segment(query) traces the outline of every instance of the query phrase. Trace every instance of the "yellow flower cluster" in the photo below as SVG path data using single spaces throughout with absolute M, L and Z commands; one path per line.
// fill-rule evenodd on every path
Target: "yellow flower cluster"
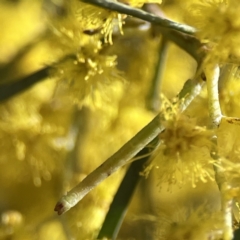
M 214 58 L 221 62 L 230 62 L 237 63 L 240 55 L 239 43 L 240 37 L 240 25 L 239 14 L 240 8 L 238 0 L 212 0 L 204 1 L 200 0 L 196 0 L 189 3 L 185 3 L 187 7 L 186 19 L 192 25 L 196 27 L 198 31 L 197 34 L 200 38 L 204 42 L 208 43 L 209 48 L 212 49 L 212 53 Z
M 166 130 L 159 136 L 161 143 L 159 148 L 157 151 L 155 160 L 158 167 L 159 175 L 159 181 L 162 183 L 176 184 L 180 186 L 190 180 L 193 186 L 194 188 L 199 180 L 205 182 L 213 179 L 212 165 L 213 161 L 210 156 L 210 152 L 211 144 L 210 140 L 211 132 L 204 127 L 196 126 L 196 121 L 187 117 L 188 116 L 181 115 L 166 124 Z
M 113 43 L 112 36 L 114 31 L 121 31 L 122 19 L 122 15 L 118 14 L 83 3 L 79 1 L 71 1 L 66 5 L 67 15 L 59 19 L 53 18 L 55 19 L 49 18 L 49 24 L 54 35 L 52 41 L 54 41 L 54 45 L 58 50 L 62 60 L 56 64 L 56 71 L 52 71 L 52 76 L 59 80 L 59 86 L 63 99 L 66 96 L 72 100 L 72 102 L 82 105 L 88 96 L 93 98 L 96 91 L 104 85 L 108 85 L 121 78 L 116 67 L 116 56 L 112 55 L 108 55 L 107 51 L 108 45 Z
M 189 207 L 180 207 L 172 206 L 171 213 L 165 213 L 160 214 L 159 221 L 159 228 L 156 234 L 159 240 L 163 240 L 167 239 L 176 240 L 180 240 L 184 239 L 187 240 L 196 240 L 221 239 L 222 229 L 224 223 L 222 218 L 219 213 L 212 213 L 208 206 L 206 204 L 196 209 Z
M 20 173 L 25 167 L 25 175 L 26 179 L 32 178 L 35 185 L 40 186 L 43 178 L 45 180 L 50 180 L 53 172 L 62 168 L 62 164 L 56 164 L 61 158 L 61 154 L 63 157 L 65 151 L 63 147 L 59 147 L 55 142 L 60 136 L 64 136 L 68 130 L 66 117 L 64 121 L 49 121 L 51 108 L 48 104 L 47 98 L 52 94 L 54 83 L 49 81 L 45 85 L 48 89 L 48 95 L 45 88 L 33 89 L 30 93 L 21 95 L 21 98 L 12 99 L 12 101 L 1 104 L 0 111 L 1 111 L 0 132 L 0 136 L 1 142 L 0 147 L 5 154 L 1 154 L 0 161 L 3 164 L 11 164 L 14 160 L 16 171 Z M 17 173 L 13 172 L 4 173 L 10 177 Z M 48 106 L 49 112 L 44 111 L 45 104 Z M 44 104 L 41 94 L 43 94 L 46 98 Z M 31 99 L 31 104 L 27 104 L 25 103 Z M 53 161 L 49 161 L 49 155 Z
M 116 56 L 101 55 L 100 52 L 101 48 L 94 48 L 95 46 L 89 44 L 88 46 L 82 47 L 80 52 L 73 56 L 68 57 L 58 64 L 56 64 L 56 72 L 52 75 L 55 76 L 59 79 L 59 86 L 61 94 L 63 99 L 71 99 L 75 103 L 82 105 L 89 96 L 94 100 L 97 91 L 98 91 L 103 87 L 101 86 L 113 85 L 113 82 L 117 80 L 122 80 L 119 72 L 115 69 L 116 61 Z

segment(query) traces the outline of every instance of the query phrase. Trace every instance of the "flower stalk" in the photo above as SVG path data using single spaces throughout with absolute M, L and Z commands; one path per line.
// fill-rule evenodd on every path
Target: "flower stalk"
M 162 27 L 178 31 L 184 33 L 192 35 L 192 34 L 196 33 L 196 29 L 192 27 L 185 24 L 178 23 L 147 12 L 127 5 L 116 1 L 106 0 L 83 0 L 83 2 L 97 6 L 103 8 L 118 12 L 119 13 L 129 15 L 146 21 L 149 22 L 157 24 Z
M 114 154 L 110 157 L 102 164 L 91 173 L 76 186 L 72 189 L 58 201 L 54 209 L 59 215 L 64 213 L 74 206 L 86 195 L 94 188 L 124 165 L 128 164 L 133 157 L 155 138 L 159 134 L 165 129 L 161 122 L 161 113 L 156 116 L 156 117 L 121 148 Z M 179 95 L 181 96 L 179 100 L 182 104 L 180 106 L 180 111 L 184 111 L 186 108 L 192 101 L 200 92 L 202 87 L 202 83 L 197 80 L 189 80 L 185 83 L 183 88 Z M 183 91 L 186 94 L 182 94 Z

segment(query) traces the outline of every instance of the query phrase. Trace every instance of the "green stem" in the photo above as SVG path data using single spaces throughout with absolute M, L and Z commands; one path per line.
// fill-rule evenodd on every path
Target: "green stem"
M 218 128 L 218 127 L 220 124 L 222 117 L 222 116 L 219 99 L 218 86 L 218 82 L 220 74 L 220 69 L 218 65 L 210 64 L 206 66 L 205 70 L 205 74 L 207 78 L 207 86 L 208 96 L 209 110 L 210 118 L 212 122 L 212 128 Z
M 157 145 L 159 140 L 158 138 L 155 138 L 150 144 L 142 149 L 135 157 L 140 157 L 143 155 L 149 155 L 144 157 L 139 160 L 132 163 L 128 169 L 115 195 L 105 219 L 101 229 L 98 235 L 97 239 L 107 238 L 112 240 L 116 239 L 117 235 L 122 224 L 124 218 L 126 214 L 128 206 L 136 188 L 139 181 L 140 181 L 140 177 L 139 173 L 143 170 L 144 165 L 149 159 L 151 155 L 150 152 L 152 151 L 153 147 Z
M 160 96 L 159 98 L 160 88 L 161 84 L 165 67 L 166 57 L 168 42 L 165 38 L 166 37 L 162 37 L 161 43 L 160 43 L 158 60 L 156 66 L 155 74 L 152 81 L 151 82 L 149 93 L 146 100 L 148 109 L 155 112 L 159 111 L 160 105 Z
M 4 101 L 24 91 L 32 86 L 37 83 L 41 81 L 49 76 L 49 73 L 50 67 L 46 67 L 32 74 L 25 77 L 20 80 L 18 80 L 0 85 L 0 101 Z
M 159 141 L 159 137 L 156 137 L 149 145 L 144 147 L 134 158 L 140 158 L 139 161 L 132 162 L 127 171 L 114 197 L 97 238 L 100 239 L 106 237 L 110 239 L 116 239 L 124 218 L 127 212 L 128 207 L 131 199 L 138 184 L 141 178 L 139 172 L 144 169 L 144 164 L 148 161 L 151 156 L 150 152 L 156 147 Z M 165 63 L 166 54 L 167 46 L 167 40 L 163 37 L 159 47 L 159 57 L 154 76 L 147 100 L 147 104 L 149 109 L 155 111 L 159 110 L 160 104 L 159 94 L 162 75 Z M 141 156 L 146 156 L 144 157 L 141 158 Z
M 223 240 L 230 240 L 233 238 L 232 219 L 232 209 L 233 199 L 227 195 L 230 187 L 228 182 L 226 181 L 224 172 L 220 166 L 222 165 L 220 157 L 218 156 L 217 141 L 217 135 L 215 134 L 212 139 L 213 144 L 213 148 L 211 152 L 211 156 L 217 163 L 217 165 L 214 165 L 215 176 L 216 182 L 220 191 L 221 195 L 221 199 L 222 209 L 224 219 Z M 218 65 L 209 63 L 205 69 L 205 74 L 207 78 L 208 102 L 209 100 L 209 110 L 211 122 L 211 128 L 216 130 L 219 126 L 222 118 L 222 115 L 219 100 L 218 87 L 218 83 L 220 74 L 220 70 Z
M 97 6 L 103 8 L 118 12 L 119 13 L 126 14 L 146 21 L 157 24 L 162 27 L 171 29 L 192 35 L 192 34 L 196 33 L 196 29 L 190 26 L 183 24 L 178 23 L 147 12 L 124 4 L 119 2 L 108 0 L 83 0 L 83 2 Z
M 195 36 L 185 34 L 181 32 L 178 32 L 172 29 L 167 29 L 162 27 L 158 25 L 152 25 L 153 30 L 155 34 L 159 32 L 160 33 L 167 39 L 174 43 L 179 47 L 185 51 L 194 58 L 197 62 L 200 67 L 202 61 L 205 57 L 207 51 L 208 51 L 205 45 L 198 40 Z M 167 18 L 161 10 L 157 4 L 145 4 L 144 7 L 146 11 L 155 15 L 161 17 Z
M 148 144 L 164 130 L 164 126 L 162 125 L 161 120 L 163 116 L 159 113 L 156 117 L 121 148 L 96 169 L 85 178 L 85 179 L 72 189 L 58 201 L 54 209 L 59 215 L 67 211 L 74 206 L 87 194 L 104 180 L 123 166 L 129 163 L 132 158 Z M 187 92 L 187 94 L 183 95 L 183 99 L 181 100 L 180 111 L 184 111 L 186 108 L 201 90 L 202 84 L 196 80 L 191 82 L 193 83 L 191 85 L 189 81 L 183 86 L 183 91 Z M 189 91 L 186 91 L 186 87 Z

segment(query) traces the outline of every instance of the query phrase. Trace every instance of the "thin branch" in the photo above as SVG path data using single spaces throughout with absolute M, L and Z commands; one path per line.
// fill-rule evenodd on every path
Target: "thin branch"
M 168 41 L 164 38 L 166 37 L 162 37 L 161 42 L 159 48 L 158 60 L 157 61 L 155 73 L 151 82 L 151 84 L 148 96 L 147 95 L 146 104 L 148 109 L 155 112 L 159 111 L 160 105 L 160 96 L 159 98 L 160 87 L 162 80 L 165 67 L 168 44 Z
M 235 65 L 230 63 L 227 63 L 223 65 L 220 70 L 219 86 L 220 96 L 223 89 L 224 91 L 228 82 L 232 77 L 236 71 L 236 67 Z
M 64 196 L 59 200 L 54 209 L 59 215 L 67 211 L 74 206 L 87 194 L 104 180 L 120 168 L 125 165 L 140 151 L 164 130 L 164 127 L 161 123 L 162 114 L 158 114 L 156 117 L 121 148 L 96 169 L 91 173 L 81 182 L 71 190 Z M 186 95 L 184 95 L 181 101 L 180 111 L 184 110 L 201 90 L 202 84 L 196 80 L 191 84 L 191 88 L 188 80 L 183 88 L 184 92 L 186 87 L 188 90 Z
M 192 35 L 192 34 L 196 33 L 196 29 L 190 26 L 183 24 L 178 23 L 149 13 L 140 9 L 135 8 L 124 4 L 119 2 L 108 0 L 83 0 L 83 2 L 97 6 L 103 8 L 118 12 L 119 13 L 126 14 L 146 21 L 157 24 L 162 27 L 171 29 Z
M 237 70 L 236 65 L 227 63 L 221 68 L 221 72 L 219 82 L 219 86 L 220 96 L 222 90 L 225 89 L 226 84 L 230 81 L 231 81 L 232 77 L 233 77 Z M 224 116 L 223 114 L 223 119 L 227 121 L 228 123 L 233 124 L 240 125 L 240 118 L 238 117 L 232 117 Z
M 70 54 L 65 56 L 55 63 L 51 65 L 43 68 L 37 71 L 26 76 L 16 80 L 12 80 L 6 83 L 2 84 L 0 84 L 0 102 L 3 101 L 7 100 L 12 97 L 23 92 L 37 83 L 46 79 L 49 78 L 51 70 L 55 68 L 56 63 L 60 63 L 69 58 L 73 58 L 75 61 L 75 57 L 74 54 Z
M 218 84 L 218 82 L 220 74 L 220 69 L 218 65 L 210 64 L 206 66 L 205 73 L 205 74 L 207 78 L 207 86 L 208 96 L 209 110 L 210 118 L 212 122 L 212 128 L 217 128 L 220 124 L 222 118 L 222 114 L 219 101 Z
M 71 127 L 70 126 L 69 132 L 65 139 L 66 143 L 66 148 L 68 151 L 68 153 L 66 157 L 66 165 L 64 171 L 64 181 L 62 194 L 66 188 L 68 188 L 69 184 L 73 181 L 75 175 L 81 172 L 81 167 L 79 161 L 78 162 L 79 157 L 80 149 L 82 146 L 82 142 L 85 137 L 86 133 L 88 130 L 88 110 L 85 106 L 80 109 L 75 106 L 73 111 L 73 115 Z
M 116 239 L 121 226 L 127 211 L 130 202 L 136 188 L 141 178 L 140 171 L 143 170 L 144 166 L 151 156 L 151 152 L 155 149 L 159 142 L 159 137 L 157 136 L 146 146 L 133 158 L 134 160 L 131 164 L 127 170 L 115 195 L 106 216 L 102 226 L 99 232 L 97 239 L 107 238 L 112 239 Z M 161 81 L 163 73 L 165 62 L 167 46 L 167 41 L 163 36 L 161 42 L 159 46 L 159 54 L 158 61 L 156 65 L 155 72 L 150 90 L 146 100 L 146 107 L 151 111 L 159 111 L 160 107 L 160 101 L 159 96 Z M 141 159 L 138 161 L 134 161 L 138 159 Z
M 38 71 L 20 79 L 16 80 L 12 80 L 8 83 L 0 84 L 0 101 L 4 101 L 26 90 L 35 84 L 49 77 L 48 71 L 53 67 L 49 66 Z M 201 61 L 205 55 L 204 51 L 199 51 L 203 46 L 199 41 L 199 40 L 192 36 L 171 30 L 164 28 L 158 28 L 161 34 L 168 39 L 190 54 L 197 62 Z M 164 18 L 159 17 L 157 18 L 169 21 L 171 21 Z M 148 8 L 149 4 L 146 9 L 152 12 L 151 8 Z M 137 11 L 144 12 L 144 11 L 137 9 Z M 126 4 L 122 6 L 127 7 Z M 161 14 L 155 11 L 157 14 Z M 74 56 L 72 54 L 68 56 Z M 157 10 L 156 6 L 154 9 Z M 151 16 L 154 15 L 150 14 Z
M 20 79 L 21 80 L 12 81 L 8 83 L 2 84 L 0 86 L 0 101 L 4 101 L 24 91 L 32 86 L 37 83 L 45 79 L 49 76 L 49 73 L 50 67 L 46 67 L 25 77 Z
M 163 36 L 174 43 L 179 47 L 185 51 L 195 59 L 199 65 L 200 66 L 202 61 L 205 57 L 206 53 L 208 50 L 206 47 L 206 45 L 202 43 L 194 36 L 175 31 L 175 30 L 163 28 L 160 26 L 156 24 L 152 26 L 153 28 L 154 33 L 160 32 Z M 159 7 L 157 4 L 144 4 L 144 9 L 148 12 L 160 17 L 167 19 L 167 17 Z
M 37 46 L 37 44 L 44 40 L 48 36 L 49 32 L 44 29 L 42 29 L 41 32 L 38 33 L 36 37 L 35 35 L 30 41 L 26 43 L 26 45 L 19 49 L 16 54 L 10 61 L 5 64 L 1 65 L 0 63 L 0 73 L 1 79 L 0 77 L 0 82 L 6 82 L 10 79 L 13 78 L 12 75 L 17 73 L 18 75 L 19 71 L 19 64 L 29 53 L 31 51 Z
M 217 142 L 217 137 L 215 134 L 212 139 L 213 144 L 213 148 L 211 152 L 211 157 L 218 163 L 213 166 L 215 173 L 215 179 L 221 194 L 221 204 L 224 221 L 223 236 L 223 240 L 231 240 L 233 236 L 232 221 L 232 213 L 233 199 L 228 193 L 230 187 L 226 179 L 222 166 L 221 160 L 219 156 L 218 157 Z
M 142 149 L 135 157 L 140 157 L 146 154 L 146 156 L 141 158 L 139 161 L 135 161 L 131 164 L 126 173 L 115 195 L 100 231 L 98 235 L 97 239 L 101 239 L 106 238 L 114 240 L 116 238 L 126 213 L 130 201 L 141 177 L 139 172 L 143 170 L 143 166 L 148 160 L 151 156 L 150 152 L 152 151 L 152 148 L 158 144 L 159 140 L 158 138 L 155 138 L 150 144 Z
M 206 45 L 206 44 L 200 42 L 195 36 L 186 34 L 169 29 L 163 28 L 158 25 L 149 23 L 140 19 L 134 18 L 126 18 L 125 22 L 124 27 L 125 30 L 129 28 L 138 28 L 141 32 L 144 28 L 144 31 L 151 29 L 153 36 L 157 36 L 161 35 L 178 46 L 180 48 L 185 51 L 196 60 L 200 67 L 203 59 L 205 58 L 206 54 L 209 50 Z M 157 16 L 168 18 L 162 13 L 164 12 L 160 11 L 158 6 L 154 4 L 145 4 L 144 10 Z
M 217 141 L 217 135 L 214 135 L 212 139 L 213 144 L 213 148 L 211 152 L 211 157 L 218 163 L 214 165 L 215 176 L 216 182 L 220 191 L 221 195 L 222 209 L 224 219 L 223 240 L 230 240 L 233 238 L 232 219 L 232 209 L 233 199 L 229 196 L 228 191 L 230 187 L 226 180 L 225 175 L 222 169 L 221 165 L 222 165 L 220 157 L 218 156 Z M 212 125 L 210 128 L 215 129 L 219 127 L 222 117 L 219 100 L 218 91 L 218 83 L 220 74 L 220 70 L 218 64 L 208 64 L 205 70 L 205 74 L 207 79 L 207 84 L 209 107 L 210 117 Z
M 128 142 L 119 150 L 96 169 L 91 173 L 81 182 L 69 192 L 64 196 L 63 196 L 57 204 L 54 210 L 58 212 L 59 215 L 67 211 L 72 207 L 76 205 L 83 197 L 104 180 L 124 165 L 142 149 L 162 131 L 164 127 L 160 123 L 160 115 L 157 115 L 151 122 L 138 133 Z

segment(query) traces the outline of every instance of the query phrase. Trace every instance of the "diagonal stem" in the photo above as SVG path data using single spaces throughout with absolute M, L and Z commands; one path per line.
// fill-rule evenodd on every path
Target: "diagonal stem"
M 199 65 L 200 67 L 202 61 L 205 57 L 207 51 L 209 51 L 206 46 L 205 44 L 201 43 L 201 41 L 195 37 L 196 36 L 186 34 L 179 31 L 176 31 L 172 29 L 163 28 L 159 25 L 155 24 L 151 24 L 155 34 L 159 32 L 160 33 L 167 39 L 174 43 L 179 47 L 185 51 L 195 59 Z M 144 4 L 144 9 L 148 12 L 160 17 L 168 19 L 162 11 L 157 4 Z
M 24 91 L 32 86 L 37 83 L 45 79 L 49 76 L 49 73 L 50 67 L 46 67 L 44 68 L 39 70 L 25 77 L 20 80 L 12 81 L 14 82 L 5 83 L 0 85 L 0 101 L 3 101 L 8 99 Z
M 156 117 L 121 148 L 96 169 L 91 173 L 81 182 L 60 199 L 56 205 L 54 209 L 59 215 L 67 211 L 74 206 L 87 194 L 104 180 L 120 168 L 125 165 L 140 151 L 164 130 L 164 127 L 161 123 L 162 114 L 158 114 Z M 194 81 L 188 80 L 185 84 L 182 91 L 187 93 L 178 95 L 183 97 L 180 99 L 181 103 L 180 107 L 180 111 L 184 111 L 191 102 L 199 93 L 203 85 L 196 80 Z
M 126 14 L 146 21 L 157 24 L 162 27 L 167 28 L 181 32 L 192 35 L 192 34 L 196 33 L 196 29 L 190 26 L 172 21 L 165 18 L 160 17 L 142 10 L 124 4 L 116 1 L 106 0 L 83 0 L 83 2 L 97 6 L 103 8 L 118 12 L 119 13 Z
M 146 163 L 151 157 L 151 150 L 155 149 L 159 142 L 159 137 L 157 136 L 135 156 L 133 159 L 140 158 L 140 160 L 132 162 L 127 170 L 123 179 L 115 194 L 112 202 L 106 215 L 102 226 L 99 232 L 97 239 L 109 238 L 113 240 L 117 238 L 117 236 L 122 224 L 132 197 L 139 182 L 141 178 L 140 173 L 143 170 Z M 165 62 L 167 46 L 167 41 L 163 36 L 159 48 L 159 53 L 157 65 L 154 72 L 155 72 L 148 95 L 146 99 L 146 106 L 149 110 L 158 112 L 160 108 L 160 101 L 159 96 L 161 81 L 163 73 Z
M 152 151 L 152 147 L 154 147 L 159 143 L 159 139 L 157 136 L 150 144 L 142 149 L 135 157 L 140 157 L 146 155 L 146 156 L 137 161 L 132 162 L 127 171 L 117 191 L 111 204 L 100 231 L 97 238 L 98 239 L 108 238 L 113 240 L 116 239 L 124 218 L 126 214 L 128 206 L 130 202 L 139 181 L 141 177 L 139 173 L 142 171 L 144 166 L 151 156 L 150 152 Z

